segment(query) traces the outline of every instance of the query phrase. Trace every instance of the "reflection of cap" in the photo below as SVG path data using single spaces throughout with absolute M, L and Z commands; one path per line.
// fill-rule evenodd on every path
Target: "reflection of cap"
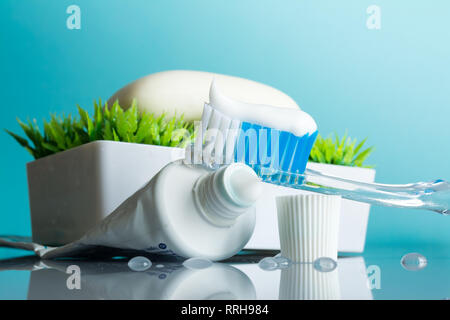
M 338 268 L 330 272 L 320 272 L 314 268 L 313 264 L 308 263 L 306 264 L 292 264 L 289 268 L 283 269 L 282 268 L 279 292 L 279 299 L 288 300 L 336 300 L 341 299 L 338 274 Z

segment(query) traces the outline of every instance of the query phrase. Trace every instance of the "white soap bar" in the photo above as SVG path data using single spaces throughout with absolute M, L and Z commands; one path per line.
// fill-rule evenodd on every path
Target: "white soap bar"
M 209 101 L 209 90 L 213 78 L 229 97 L 243 102 L 289 108 L 299 108 L 295 101 L 283 92 L 264 84 L 247 79 L 220 74 L 197 71 L 175 70 L 150 74 L 127 85 L 115 93 L 108 101 L 109 106 L 117 99 L 123 108 L 128 108 L 135 97 L 137 101 L 139 110 L 144 110 L 159 115 L 166 111 L 168 117 L 184 114 L 186 121 L 201 120 L 204 103 Z

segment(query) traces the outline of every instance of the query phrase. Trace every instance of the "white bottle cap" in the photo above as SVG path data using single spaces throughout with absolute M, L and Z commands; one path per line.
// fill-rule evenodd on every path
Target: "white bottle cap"
M 216 225 L 223 226 L 231 226 L 239 216 L 249 210 L 257 200 L 262 192 L 262 183 L 254 171 L 248 166 L 242 163 L 234 163 L 223 167 L 214 172 L 205 175 L 199 178 L 194 187 L 194 195 L 195 201 L 199 209 L 209 221 Z
M 327 257 L 337 261 L 337 255 L 338 235 L 341 206 L 341 197 L 321 194 L 302 194 L 298 195 L 276 197 L 281 254 L 295 262 L 300 262 L 307 263 L 312 262 L 319 258 Z

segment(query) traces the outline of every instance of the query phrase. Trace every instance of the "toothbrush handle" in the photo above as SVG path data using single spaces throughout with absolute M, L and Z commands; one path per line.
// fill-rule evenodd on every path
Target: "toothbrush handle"
M 421 182 L 399 185 L 380 184 L 359 182 L 347 179 L 326 175 L 318 171 L 306 169 L 304 174 L 298 176 L 297 183 L 292 183 L 292 181 L 283 185 L 291 187 L 325 194 L 340 195 L 344 198 L 356 201 L 379 205 L 406 208 L 425 209 L 446 215 L 450 213 L 450 183 L 440 179 L 432 182 Z

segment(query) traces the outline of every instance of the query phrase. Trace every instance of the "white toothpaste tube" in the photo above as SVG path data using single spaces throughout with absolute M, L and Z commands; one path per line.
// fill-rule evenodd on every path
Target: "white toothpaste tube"
M 144 186 L 125 201 L 107 217 L 78 240 L 61 247 L 49 248 L 38 244 L 0 239 L 0 245 L 31 250 L 44 259 L 80 256 L 91 254 L 103 247 L 127 250 L 138 250 L 153 254 L 166 255 L 178 258 L 202 257 L 212 260 L 220 260 L 228 258 L 239 252 L 251 237 L 255 224 L 255 210 L 254 205 L 262 190 L 261 182 L 254 171 L 243 163 L 235 163 L 223 167 L 216 171 L 209 171 L 203 167 L 183 165 L 180 161 L 171 163 L 165 167 Z

